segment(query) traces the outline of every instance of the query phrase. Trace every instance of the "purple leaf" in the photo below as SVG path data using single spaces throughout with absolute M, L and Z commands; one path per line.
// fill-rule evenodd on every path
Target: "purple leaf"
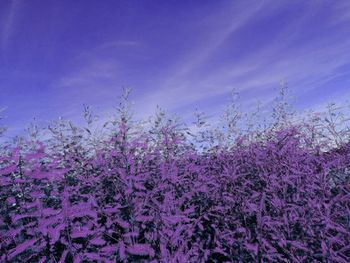
M 135 244 L 133 245 L 128 247 L 127 250 L 128 253 L 134 255 L 145 256 L 149 256 L 153 257 L 154 255 L 154 251 L 150 245 L 146 244 Z
M 9 259 L 11 259 L 20 254 L 28 249 L 31 249 L 34 245 L 36 243 L 37 239 L 32 239 L 25 241 L 18 245 L 13 249 L 9 251 Z

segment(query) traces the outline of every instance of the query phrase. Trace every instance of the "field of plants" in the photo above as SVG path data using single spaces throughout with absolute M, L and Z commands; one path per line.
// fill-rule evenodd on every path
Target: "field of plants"
M 332 103 L 323 114 L 310 114 L 303 119 L 297 119 L 289 109 L 282 90 L 276 101 L 271 122 L 258 122 L 258 112 L 247 116 L 241 114 L 234 101 L 227 107 L 219 127 L 214 127 L 207 122 L 204 113 L 195 112 L 196 120 L 190 127 L 159 109 L 152 119 L 144 123 L 134 121 L 130 114 L 127 90 L 123 93 L 116 117 L 101 127 L 94 125 L 96 119 L 90 107 L 84 107 L 85 127 L 80 127 L 61 119 L 51 124 L 46 131 L 51 135 L 41 140 L 41 130 L 33 124 L 27 129 L 27 137 L 1 145 L 0 157 L 0 262 L 210 262 L 350 262 L 350 146 L 346 115 Z

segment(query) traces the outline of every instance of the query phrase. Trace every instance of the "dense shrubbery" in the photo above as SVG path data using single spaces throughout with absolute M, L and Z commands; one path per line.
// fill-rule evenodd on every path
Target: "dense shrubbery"
M 333 111 L 324 119 L 318 118 L 296 124 L 289 121 L 285 112 L 279 108 L 274 124 L 260 129 L 250 129 L 245 133 L 234 130 L 240 117 L 229 109 L 226 113 L 226 127 L 222 130 L 205 128 L 201 113 L 197 115 L 196 136 L 160 111 L 150 127 L 142 129 L 131 121 L 126 105 L 122 103 L 119 108 L 119 117 L 106 126 L 111 128 L 112 132 L 100 138 L 93 136 L 91 125 L 93 117 L 89 109 L 84 108 L 88 126 L 82 129 L 61 121 L 50 126 L 53 137 L 45 143 L 36 138 L 37 132 L 27 140 L 18 141 L 10 146 L 3 146 L 0 161 L 0 210 L 1 262 L 350 262 L 350 148 L 345 134 L 337 132 L 334 119 L 336 115 Z M 329 126 L 320 126 L 324 122 Z

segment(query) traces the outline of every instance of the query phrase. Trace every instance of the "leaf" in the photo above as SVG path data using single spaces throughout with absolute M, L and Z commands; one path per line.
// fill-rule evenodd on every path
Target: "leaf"
M 119 257 L 121 260 L 125 260 L 126 256 L 125 251 L 126 253 L 125 244 L 123 242 L 119 242 L 118 245 L 118 249 Z
M 105 246 L 101 248 L 100 251 L 101 252 L 104 254 L 111 255 L 115 253 L 117 249 L 116 246 Z
M 1 169 L 0 170 L 0 175 L 7 175 L 12 173 L 16 171 L 17 169 L 17 164 L 14 164 L 7 166 Z
M 83 204 L 72 206 L 70 209 L 70 216 L 74 218 L 76 218 L 88 216 L 92 218 L 97 218 L 97 213 L 95 210 L 91 209 L 91 205 L 87 203 L 83 203 Z
M 31 197 L 36 198 L 40 198 L 45 196 L 45 193 L 44 193 L 40 191 L 34 191 L 29 193 Z
M 149 256 L 153 257 L 154 255 L 154 251 L 150 245 L 146 244 L 136 244 L 127 248 L 127 251 L 129 254 L 143 256 Z
M 60 239 L 61 231 L 63 231 L 65 229 L 65 225 L 63 224 L 59 224 L 55 227 L 51 227 L 48 229 L 48 233 L 49 233 L 51 239 L 50 240 L 50 244 L 53 245 Z
M 15 222 L 24 218 L 33 218 L 40 217 L 40 214 L 37 212 L 33 212 L 35 213 L 29 213 L 19 214 L 12 217 L 12 220 Z
M 16 256 L 22 253 L 28 249 L 31 249 L 34 245 L 38 239 L 31 239 L 26 241 L 25 241 L 22 243 L 16 246 L 16 247 L 9 251 L 9 257 L 10 261 L 12 259 Z
M 123 237 L 129 238 L 130 237 L 138 237 L 139 236 L 139 232 L 130 232 L 123 234 Z
M 77 229 L 78 228 L 73 229 L 72 234 L 71 232 L 71 237 L 74 238 L 87 238 L 88 236 L 93 234 L 95 232 L 91 231 L 90 230 L 90 229 L 86 227 L 82 227 Z
M 197 224 L 200 230 L 203 231 L 204 231 L 204 227 L 203 226 L 199 221 L 198 224 Z
M 91 252 L 89 253 L 84 253 L 84 256 L 87 258 L 91 260 L 97 260 L 95 261 L 99 262 L 101 261 L 101 257 L 100 255 L 96 253 L 91 253 Z
M 148 216 L 140 215 L 136 217 L 135 220 L 139 222 L 149 222 L 153 221 L 153 216 Z
M 167 249 L 165 244 L 162 242 L 161 241 L 160 248 L 161 255 L 163 259 L 167 259 L 169 255 L 169 253 Z
M 5 177 L 0 174 L 1 178 L 0 179 L 0 186 L 8 186 L 13 184 L 12 180 L 10 179 L 12 178 Z
M 187 217 L 183 216 L 179 216 L 173 215 L 175 216 L 165 216 L 161 217 L 164 218 L 162 219 L 172 224 L 177 224 L 183 222 L 189 222 L 189 219 Z
M 13 197 L 8 197 L 6 200 L 9 205 L 15 204 L 16 203 L 16 199 Z
M 59 261 L 59 263 L 65 263 L 66 261 L 67 254 L 69 253 L 69 250 L 64 250 Z
M 258 244 L 256 243 L 253 244 L 249 243 L 245 243 L 245 246 L 247 250 L 254 252 L 254 255 L 257 255 L 258 253 Z
M 115 220 L 118 224 L 119 225 L 125 229 L 128 229 L 130 227 L 129 223 L 120 219 L 117 219 Z
M 58 179 L 62 176 L 63 172 L 63 171 L 56 170 L 52 170 L 52 171 L 45 172 L 41 171 L 35 171 L 30 174 L 29 177 L 36 179 L 48 179 L 46 180 L 53 179 Z
M 119 212 L 122 207 L 123 206 L 117 205 L 119 206 L 112 207 L 108 207 L 103 209 L 104 212 L 112 214 L 117 213 Z
M 106 244 L 106 241 L 100 238 L 95 238 L 91 240 L 90 239 L 90 244 L 98 246 L 102 246 Z
M 146 191 L 147 190 L 142 184 L 138 183 L 135 182 L 134 185 L 135 189 L 142 191 Z
M 80 263 L 81 261 L 81 255 L 78 253 L 74 255 L 73 262 L 76 263 Z

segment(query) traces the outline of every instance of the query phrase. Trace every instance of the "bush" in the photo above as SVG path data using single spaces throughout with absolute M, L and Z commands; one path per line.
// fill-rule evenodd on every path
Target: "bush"
M 91 125 L 85 128 L 78 128 L 71 123 L 62 121 L 50 126 L 53 136 L 45 143 L 33 137 L 3 150 L 0 159 L 0 231 L 1 237 L 0 258 L 2 262 L 315 262 L 350 262 L 350 144 L 343 141 L 335 148 L 324 142 L 327 132 L 317 127 L 315 119 L 296 124 L 281 118 L 270 127 L 262 130 L 250 129 L 248 133 L 236 132 L 231 125 L 239 119 L 232 119 L 228 130 L 199 130 L 203 126 L 202 119 L 198 117 L 197 127 L 199 132 L 195 135 L 174 119 L 159 111 L 148 131 L 138 128 L 127 113 L 126 101 L 128 93 L 124 93 L 125 101 L 120 104 L 118 118 L 104 126 L 113 131 L 99 139 L 93 137 Z M 85 115 L 91 122 L 92 116 L 89 108 L 85 108 Z M 207 147 L 198 146 L 202 141 Z

